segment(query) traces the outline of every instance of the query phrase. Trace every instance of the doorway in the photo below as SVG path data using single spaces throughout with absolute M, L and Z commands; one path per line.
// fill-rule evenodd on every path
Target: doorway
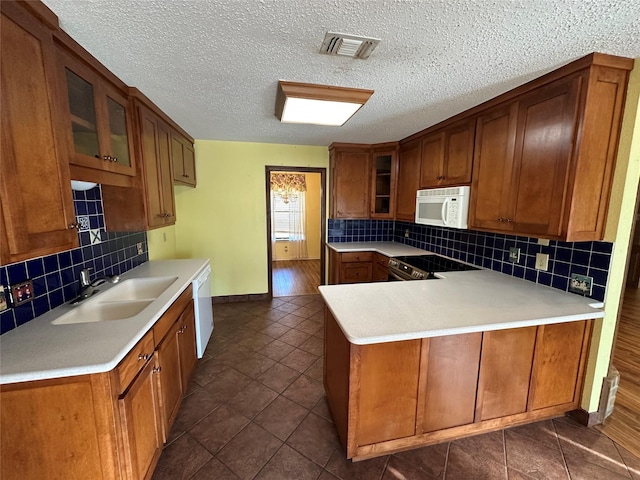
M 324 284 L 324 274 L 325 252 L 324 245 L 326 218 L 326 195 L 325 191 L 326 169 L 322 168 L 300 167 L 266 166 L 266 189 L 268 272 L 268 292 L 271 297 L 318 294 L 318 286 Z
M 627 272 L 626 285 L 619 314 L 612 356 L 612 363 L 620 374 L 619 384 L 613 413 L 598 428 L 607 436 L 637 456 L 640 456 L 640 446 L 637 440 L 637 436 L 640 429 L 640 353 L 640 269 L 640 184 L 639 186 L 636 201 L 629 256 L 627 260 Z

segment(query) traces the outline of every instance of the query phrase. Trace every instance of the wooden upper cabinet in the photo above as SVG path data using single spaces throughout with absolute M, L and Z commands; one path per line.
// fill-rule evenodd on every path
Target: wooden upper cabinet
M 185 138 L 176 132 L 172 132 L 171 140 L 173 168 L 173 179 L 175 183 L 195 187 L 196 185 L 196 179 L 195 160 L 193 142 Z
M 561 235 L 562 217 L 564 213 L 564 197 L 577 122 L 578 94 L 581 78 L 575 77 L 545 87 L 524 96 L 518 102 L 518 123 L 515 146 L 512 209 L 507 222 L 513 225 L 513 230 L 517 232 L 526 232 L 535 236 L 549 236 L 557 238 Z
M 145 106 L 136 102 L 136 111 L 139 120 L 141 157 L 143 165 L 144 181 L 146 193 L 148 227 L 158 227 L 175 223 L 175 208 L 172 178 L 171 149 L 171 134 L 167 125 Z
M 386 219 L 393 219 L 395 214 L 396 192 L 398 160 L 397 151 L 397 144 L 390 145 L 386 148 L 373 147 L 371 163 L 372 163 L 371 180 L 371 210 L 370 214 L 371 218 Z
M 622 110 L 629 70 L 595 55 L 596 63 L 514 97 L 509 101 L 479 115 L 477 125 L 473 180 L 469 221 L 469 228 L 572 241 L 599 240 L 603 238 L 614 164 L 622 117 Z
M 419 183 L 421 163 L 421 143 L 419 139 L 400 145 L 399 153 L 399 160 L 395 219 L 411 222 L 415 221 L 416 193 L 419 188 Z
M 457 122 L 445 128 L 441 131 L 430 134 L 422 139 L 422 150 L 420 184 L 420 188 L 426 188 L 452 186 L 463 184 L 468 184 L 471 180 L 474 145 L 475 117 Z
M 495 108 L 479 116 L 477 120 L 477 124 L 474 157 L 474 170 L 469 215 L 469 227 L 493 230 L 506 230 L 513 228 L 511 224 L 503 220 L 510 216 L 514 152 L 515 145 L 517 114 L 517 103 L 513 102 L 509 104 Z
M 371 154 L 369 145 L 347 144 L 334 144 L 329 147 L 330 155 L 331 181 L 331 208 L 332 218 L 355 219 L 369 219 L 370 201 L 370 162 Z
M 116 175 L 135 176 L 136 170 L 131 139 L 132 135 L 131 116 L 126 92 L 119 89 L 102 76 L 81 58 L 62 46 L 57 46 L 60 81 L 66 92 L 65 122 L 70 153 L 69 161 L 72 165 L 108 173 L 94 178 L 99 181 L 105 183 L 121 184 Z
M 64 131 L 59 121 L 63 107 L 56 77 L 55 54 L 51 32 L 14 2 L 0 2 L 1 22 L 1 45 L 0 53 L 2 76 L 1 127 L 0 192 L 0 264 L 6 264 L 70 249 L 78 246 L 78 237 L 74 226 L 75 220 Z

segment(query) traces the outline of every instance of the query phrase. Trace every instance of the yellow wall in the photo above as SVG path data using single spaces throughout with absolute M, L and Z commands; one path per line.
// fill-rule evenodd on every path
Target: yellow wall
M 151 230 L 147 232 L 148 247 L 150 260 L 161 260 L 177 258 L 176 247 L 175 226 L 169 226 L 163 228 Z
M 176 254 L 179 258 L 211 258 L 212 273 L 212 296 L 263 293 L 267 293 L 268 286 L 266 203 L 266 181 L 265 166 L 300 166 L 328 168 L 328 149 L 324 147 L 196 140 L 196 167 L 198 184 L 196 189 L 176 189 L 176 202 L 177 220 L 175 228 Z
M 632 226 L 635 203 L 640 177 L 640 112 L 639 108 L 640 90 L 640 58 L 638 58 L 630 77 L 618 155 L 612 190 L 605 240 L 615 242 L 605 301 L 605 316 L 603 320 L 596 322 L 593 335 L 582 406 L 588 412 L 597 411 L 603 378 L 606 377 L 611 356 L 621 298 L 624 288 L 624 277 Z

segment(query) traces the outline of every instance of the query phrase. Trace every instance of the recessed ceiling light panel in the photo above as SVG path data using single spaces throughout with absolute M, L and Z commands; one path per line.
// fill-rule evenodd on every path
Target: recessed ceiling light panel
M 327 32 L 319 52 L 323 54 L 346 56 L 361 59 L 367 59 L 380 42 L 380 39 L 340 33 L 334 32 Z
M 283 123 L 296 123 L 335 126 L 341 126 L 362 107 L 373 93 L 373 90 L 362 89 L 279 81 L 276 102 L 275 116 Z

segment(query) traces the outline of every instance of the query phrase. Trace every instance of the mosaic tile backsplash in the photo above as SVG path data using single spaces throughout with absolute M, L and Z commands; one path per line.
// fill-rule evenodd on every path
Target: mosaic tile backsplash
M 0 267 L 0 284 L 5 286 L 21 282 L 29 278 L 33 280 L 35 300 L 0 313 L 0 334 L 3 334 L 76 297 L 80 289 L 79 278 L 80 269 L 91 268 L 91 280 L 102 276 L 120 274 L 148 261 L 148 246 L 146 232 L 122 233 L 105 231 L 105 227 L 100 186 L 83 192 L 73 191 L 75 214 L 80 225 L 79 238 L 80 247 L 60 253 L 16 263 Z M 138 254 L 137 243 L 142 243 L 142 254 Z M 95 243 L 99 237 L 101 243 Z
M 393 241 L 410 245 L 506 274 L 562 290 L 568 291 L 570 275 L 574 273 L 593 277 L 593 288 L 591 297 L 599 301 L 604 301 L 613 244 L 608 242 L 564 242 L 551 240 L 548 246 L 539 245 L 537 238 L 426 226 L 407 222 L 371 220 L 338 220 L 330 219 L 328 226 L 328 242 L 383 241 Z M 544 272 L 534 269 L 536 253 L 549 253 L 548 271 Z M 517 247 L 521 249 L 520 261 L 516 264 L 509 260 L 509 247 Z M 404 237 L 408 229 L 409 238 Z

